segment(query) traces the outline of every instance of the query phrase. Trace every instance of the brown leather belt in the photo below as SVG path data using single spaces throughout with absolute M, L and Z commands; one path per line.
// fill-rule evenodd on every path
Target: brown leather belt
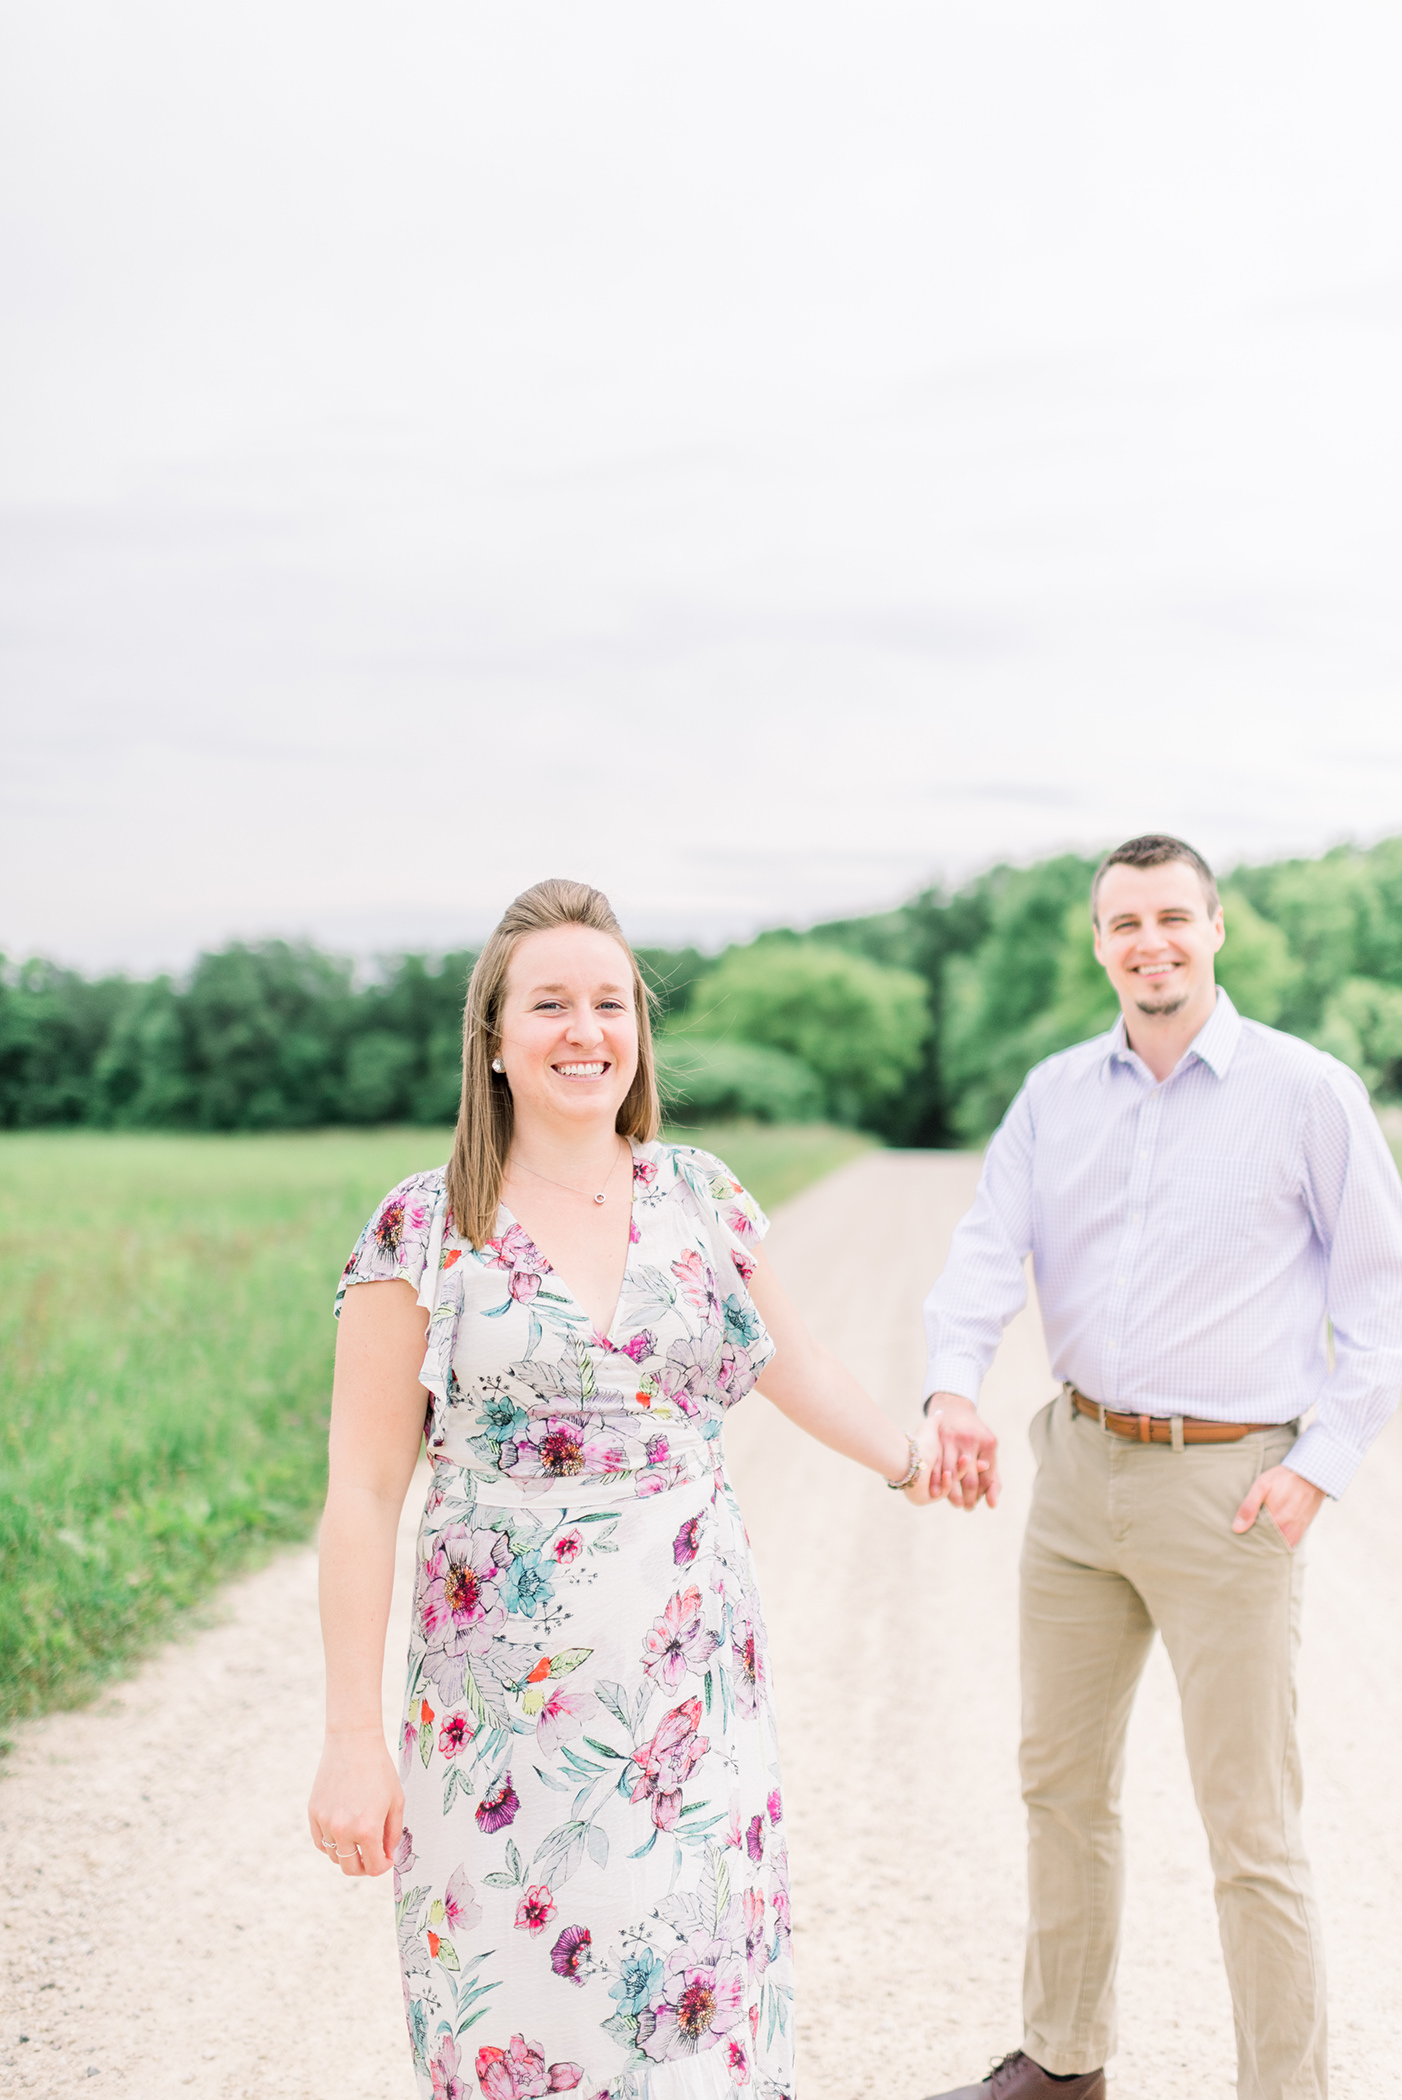
M 1272 1423 L 1243 1423 L 1188 1417 L 1169 1417 L 1115 1412 L 1101 1407 L 1074 1388 L 1068 1388 L 1073 1406 L 1077 1412 L 1093 1419 L 1118 1436 L 1143 1443 L 1174 1443 L 1174 1422 L 1181 1424 L 1181 1438 L 1184 1443 L 1223 1443 L 1239 1441 L 1248 1435 L 1285 1425 Z

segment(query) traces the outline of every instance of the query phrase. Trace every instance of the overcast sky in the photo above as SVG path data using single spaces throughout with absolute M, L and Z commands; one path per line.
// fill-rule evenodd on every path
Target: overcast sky
M 152 0 L 9 0 L 0 77 L 4 713 L 0 949 L 145 969 L 235 936 L 299 933 L 358 952 L 479 937 L 514 891 L 547 872 L 600 881 L 639 938 L 720 937 L 890 903 L 926 879 L 1152 828 L 1178 829 L 1224 863 L 1402 830 L 1402 18 L 1392 0 L 1062 4 L 1031 0 L 581 6 Z

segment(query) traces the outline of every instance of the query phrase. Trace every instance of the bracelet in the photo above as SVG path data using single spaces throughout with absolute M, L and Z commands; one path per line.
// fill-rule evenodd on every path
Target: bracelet
M 909 1466 L 904 1476 L 898 1479 L 886 1481 L 887 1487 L 893 1491 L 903 1491 L 913 1484 L 920 1471 L 922 1460 L 916 1441 L 912 1436 L 907 1435 L 909 1455 Z

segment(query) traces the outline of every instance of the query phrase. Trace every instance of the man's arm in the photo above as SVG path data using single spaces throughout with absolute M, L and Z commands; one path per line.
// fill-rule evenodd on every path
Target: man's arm
M 1304 1193 L 1314 1227 L 1328 1259 L 1327 1301 L 1333 1336 L 1334 1364 L 1313 1420 L 1281 1465 L 1261 1475 L 1238 1513 L 1234 1529 L 1247 1530 L 1263 1502 L 1292 1547 L 1299 1541 L 1325 1497 L 1341 1495 L 1374 1438 L 1396 1408 L 1402 1385 L 1402 1183 L 1360 1080 L 1337 1065 L 1322 1078 L 1307 1111 L 1302 1141 Z
M 1026 1300 L 1024 1261 L 1031 1246 L 1033 1117 L 1025 1085 L 990 1143 L 973 1206 L 956 1229 L 946 1264 L 925 1302 L 927 1412 L 940 1414 L 942 1486 L 952 1504 L 971 1510 L 985 1494 L 991 1507 L 998 1501 L 997 1438 L 977 1414 L 976 1398 L 1005 1326 Z

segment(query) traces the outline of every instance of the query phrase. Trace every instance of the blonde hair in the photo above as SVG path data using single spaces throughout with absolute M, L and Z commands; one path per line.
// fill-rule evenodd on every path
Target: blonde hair
M 629 944 L 605 895 L 586 884 L 552 877 L 534 885 L 513 901 L 481 950 L 469 979 L 464 1012 L 461 1104 L 446 1179 L 447 1204 L 457 1233 L 479 1247 L 494 1235 L 503 1179 L 514 1126 L 514 1109 L 509 1085 L 490 1068 L 499 1048 L 501 1005 L 512 957 L 524 934 L 575 924 L 609 936 L 627 955 L 632 975 L 639 1064 L 617 1115 L 615 1129 L 627 1138 L 649 1143 L 659 1133 L 660 1111 L 649 1011 L 650 994 Z

